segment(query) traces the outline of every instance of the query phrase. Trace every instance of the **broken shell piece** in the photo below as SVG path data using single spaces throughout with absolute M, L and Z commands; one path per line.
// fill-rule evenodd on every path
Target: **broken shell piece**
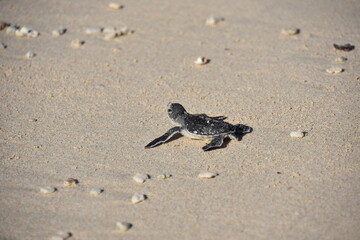
M 99 188 L 92 188 L 89 193 L 91 194 L 89 195 L 97 196 L 101 194 L 104 190 L 105 189 Z
M 198 57 L 196 61 L 193 62 L 197 65 L 202 65 L 207 64 L 210 60 L 204 57 Z
M 65 182 L 64 180 L 64 186 L 74 186 L 78 184 L 80 182 L 76 179 L 72 178 L 68 178 Z
M 328 73 L 331 74 L 336 74 L 340 73 L 344 71 L 344 69 L 339 67 L 332 67 L 328 69 L 326 69 L 327 74 Z
M 56 192 L 57 190 L 55 187 L 51 186 L 47 186 L 45 187 L 40 187 L 40 192 L 43 194 L 48 194 Z
M 51 237 L 50 240 L 65 240 L 69 239 L 72 235 L 72 233 L 68 232 L 59 232 L 59 233 Z
M 151 177 L 147 174 L 141 173 L 143 174 L 138 173 L 140 174 L 136 174 L 133 178 L 134 181 L 138 183 L 143 183 L 148 179 Z
M 101 33 L 103 29 L 100 27 L 89 27 L 85 29 L 85 33 L 88 34 L 96 34 Z
M 85 41 L 82 41 L 78 39 L 75 39 L 71 41 L 71 47 L 74 48 L 78 48 L 82 46 L 83 44 L 84 46 Z
M 34 51 L 30 51 L 26 53 L 25 56 L 27 58 L 32 58 L 36 56 L 36 53 L 32 52 Z
M 281 30 L 281 34 L 288 36 L 291 36 L 296 35 L 300 33 L 300 29 L 296 28 L 284 28 Z
M 173 175 L 169 174 L 163 173 L 165 174 L 161 174 L 156 177 L 159 179 L 163 179 L 161 180 L 169 178 Z
M 53 35 L 51 36 L 57 37 L 62 35 L 66 33 L 67 29 L 65 28 L 60 27 L 60 28 L 53 30 L 51 34 Z
M 206 25 L 213 26 L 225 20 L 223 17 L 215 17 L 213 16 L 206 19 Z
M 121 9 L 125 6 L 122 5 L 117 3 L 111 2 L 112 3 L 108 3 L 110 4 L 108 5 L 110 9 L 116 10 Z
M 133 204 L 136 204 L 142 202 L 147 199 L 146 195 L 139 193 L 135 193 L 132 197 L 131 201 L 132 201 Z
M 348 52 L 353 50 L 355 47 L 355 46 L 348 43 L 343 45 L 334 44 L 332 45 L 336 48 L 335 49 Z
M 339 57 L 335 59 L 335 62 L 340 63 L 342 63 L 348 60 L 346 57 Z
M 294 132 L 290 132 L 290 137 L 295 138 L 302 138 L 307 134 L 305 132 L 301 131 L 292 131 Z
M 132 226 L 132 224 L 128 222 L 117 222 L 116 225 L 120 232 L 125 232 L 129 230 Z
M 198 177 L 202 179 L 208 179 L 213 178 L 219 175 L 218 174 L 218 173 L 208 171 L 204 171 L 204 172 L 199 173 Z

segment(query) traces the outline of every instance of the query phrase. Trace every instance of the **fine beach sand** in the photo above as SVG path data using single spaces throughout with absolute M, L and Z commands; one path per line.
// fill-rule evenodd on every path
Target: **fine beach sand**
M 360 113 L 360 2 L 355 0 L 331 1 L 236 0 L 222 1 L 164 1 L 154 0 L 120 1 L 124 9 L 110 10 L 108 0 L 0 0 L 0 20 L 38 30 L 41 34 L 36 38 L 20 38 L 0 31 L 0 42 L 8 46 L 0 51 L 0 240 L 49 239 L 60 231 L 71 232 L 73 240 L 126 239 L 294 239 L 355 240 L 360 238 L 360 139 L 359 135 Z M 255 130 L 240 141 L 227 141 L 223 148 L 207 152 L 200 150 L 206 142 L 182 137 L 152 149 L 144 149 L 145 145 L 171 127 L 165 107 L 170 102 L 179 102 L 191 113 L 205 113 L 211 116 L 226 115 L 228 122 L 247 124 Z M 133 34 L 106 41 L 101 34 L 86 35 L 85 27 L 126 26 L 134 30 Z M 136 192 L 147 194 L 148 200 L 138 204 L 131 204 L 131 196 Z M 205 26 L 205 20 L 211 16 L 221 16 L 226 20 L 215 26 Z M 128 232 L 120 233 L 115 226 L 120 220 L 134 224 Z M 333 43 L 355 45 L 354 51 L 342 52 L 334 49 Z M 138 173 L 150 174 L 151 178 L 141 185 L 131 179 Z M 300 34 L 293 36 L 281 35 L 281 29 L 290 27 L 300 28 Z M 203 180 L 196 176 L 206 170 L 218 173 L 216 178 Z M 199 55 L 209 58 L 211 63 L 198 67 L 193 63 Z M 38 187 L 55 186 L 59 191 L 47 195 L 41 194 Z M 291 138 L 289 133 L 300 129 L 308 133 L 303 139 Z M 63 181 L 70 177 L 78 179 L 79 185 L 65 188 Z M 51 31 L 60 27 L 68 28 L 64 36 L 52 37 Z M 71 48 L 70 44 L 75 38 L 86 42 L 78 49 Z M 90 196 L 89 190 L 95 187 L 103 188 L 104 192 L 98 196 Z M 344 72 L 336 74 L 325 73 L 329 67 L 342 67 Z M 171 178 L 160 181 L 157 176 L 163 173 L 173 174 Z M 27 60 L 24 56 L 27 51 L 36 52 L 36 57 Z M 336 64 L 335 59 L 342 56 L 349 60 Z

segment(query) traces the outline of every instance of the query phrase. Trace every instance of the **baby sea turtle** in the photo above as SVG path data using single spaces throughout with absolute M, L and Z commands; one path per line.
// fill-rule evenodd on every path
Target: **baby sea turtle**
M 241 124 L 234 125 L 224 121 L 225 117 L 224 116 L 210 117 L 205 114 L 192 114 L 188 113 L 182 105 L 178 103 L 168 103 L 168 114 L 173 123 L 177 126 L 170 129 L 163 135 L 160 137 L 155 139 L 145 146 L 145 148 L 151 148 L 156 146 L 169 140 L 173 136 L 177 133 L 184 135 L 193 139 L 201 139 L 205 138 L 211 139 L 210 143 L 209 143 L 202 148 L 205 151 L 222 146 L 224 138 L 230 137 L 231 138 L 240 141 L 242 136 L 243 135 L 252 131 L 252 128 Z

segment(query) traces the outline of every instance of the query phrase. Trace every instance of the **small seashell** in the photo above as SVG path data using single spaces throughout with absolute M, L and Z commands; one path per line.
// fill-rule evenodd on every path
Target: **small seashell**
M 339 57 L 335 59 L 335 62 L 340 63 L 342 63 L 348 60 L 346 57 Z
M 99 188 L 92 188 L 89 193 L 90 193 L 90 195 L 96 196 L 101 194 L 104 190 L 105 189 Z
M 137 173 L 139 174 L 136 174 L 133 178 L 134 181 L 138 183 L 143 183 L 148 179 L 150 179 L 150 176 L 147 174 L 141 173 L 143 174 Z
M 34 51 L 30 51 L 26 53 L 25 56 L 27 58 L 32 58 L 36 56 L 36 53 L 32 52 Z
M 0 49 L 6 49 L 7 47 L 8 46 L 3 43 L 0 43 Z
M 215 17 L 213 16 L 206 19 L 206 25 L 213 26 L 225 20 L 223 17 Z
M 303 138 L 305 136 L 305 132 L 301 131 L 292 131 L 294 132 L 290 132 L 290 137 L 295 138 Z
M 120 232 L 125 232 L 129 230 L 132 226 L 132 224 L 128 222 L 117 222 L 116 225 Z
M 136 204 L 142 202 L 147 199 L 146 195 L 140 193 L 136 193 L 132 196 L 131 200 L 133 204 Z
M 85 41 L 82 41 L 78 39 L 75 39 L 71 41 L 71 47 L 74 48 L 78 48 L 82 46 L 83 44 L 84 46 Z
M 339 67 L 332 67 L 328 69 L 326 69 L 327 74 L 328 73 L 331 74 L 336 74 L 340 73 L 344 71 L 344 69 Z
M 40 187 L 40 192 L 44 194 L 48 194 L 53 193 L 57 191 L 57 188 L 56 188 L 52 186 L 48 186 L 44 187 Z
M 158 179 L 162 179 L 163 180 L 171 177 L 173 175 L 169 174 L 163 173 L 165 174 L 161 174 L 157 176 Z
M 196 61 L 193 62 L 197 65 L 203 65 L 208 63 L 209 61 L 210 60 L 204 57 L 198 57 Z
M 219 175 L 218 174 L 218 173 L 208 171 L 204 171 L 204 172 L 199 173 L 198 177 L 202 179 L 208 179 L 213 178 Z
M 100 27 L 89 27 L 85 29 L 85 33 L 88 34 L 98 34 L 102 32 L 104 30 Z
M 125 6 L 122 5 L 117 3 L 111 2 L 112 3 L 108 3 L 110 4 L 108 5 L 110 9 L 116 10 L 121 9 Z
M 66 33 L 67 29 L 65 28 L 60 27 L 60 28 L 53 30 L 51 34 L 53 35 L 51 36 L 57 37 L 62 35 Z
M 18 29 L 19 28 L 15 25 L 11 25 L 7 27 L 5 31 L 7 35 L 8 34 L 15 34 Z
M 74 186 L 78 184 L 80 182 L 76 179 L 72 178 L 68 178 L 65 182 L 64 180 L 64 186 Z
M 59 233 L 55 235 L 50 238 L 50 240 L 65 240 L 69 239 L 72 235 L 72 233 L 68 232 L 57 232 Z
M 103 38 L 105 40 L 112 40 L 116 38 L 118 36 L 117 33 L 113 32 L 114 33 L 106 33 Z
M 343 45 L 334 44 L 332 45 L 336 48 L 335 49 L 342 51 L 346 51 L 347 52 L 352 51 L 355 47 L 355 46 L 348 43 Z
M 9 26 L 10 26 L 10 24 L 6 22 L 2 21 L 0 21 L 0 31 L 1 31 Z
M 300 29 L 296 28 L 284 28 L 281 30 L 281 34 L 288 36 L 291 36 L 296 35 L 300 33 Z

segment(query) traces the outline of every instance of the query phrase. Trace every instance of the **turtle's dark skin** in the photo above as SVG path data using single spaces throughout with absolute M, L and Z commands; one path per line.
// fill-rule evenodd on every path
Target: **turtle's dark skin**
M 224 138 L 229 137 L 233 139 L 241 140 L 241 135 L 252 132 L 252 128 L 241 124 L 234 125 L 224 121 L 225 117 L 224 116 L 210 117 L 205 114 L 192 114 L 188 113 L 182 105 L 178 103 L 168 103 L 168 114 L 173 123 L 177 126 L 170 129 L 163 135 L 160 137 L 155 139 L 145 146 L 145 148 L 151 148 L 156 146 L 167 141 L 174 135 L 177 133 L 179 133 L 185 136 L 196 139 L 209 138 L 211 139 L 210 143 L 201 148 L 205 151 L 215 148 L 221 147 L 223 143 Z

